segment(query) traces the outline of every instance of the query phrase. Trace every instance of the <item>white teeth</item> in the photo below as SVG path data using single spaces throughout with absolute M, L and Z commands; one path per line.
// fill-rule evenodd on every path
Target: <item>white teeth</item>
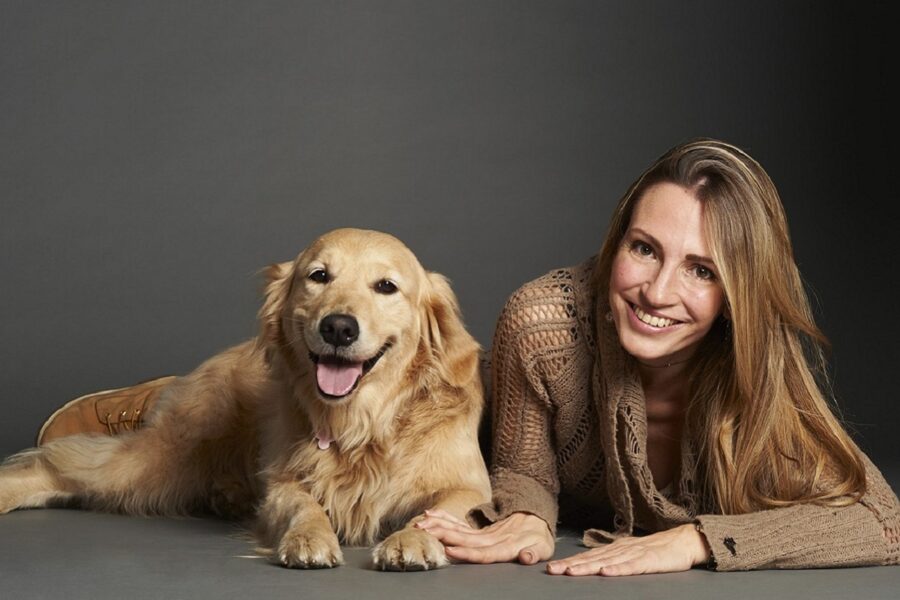
M 633 306 L 634 311 L 635 313 L 641 321 L 653 327 L 660 328 L 668 327 L 676 323 L 677 321 L 670 319 L 649 315 L 637 306 Z

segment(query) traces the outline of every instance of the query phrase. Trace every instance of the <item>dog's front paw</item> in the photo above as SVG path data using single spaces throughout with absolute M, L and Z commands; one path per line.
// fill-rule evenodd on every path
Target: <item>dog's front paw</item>
M 419 571 L 440 568 L 449 564 L 443 546 L 439 540 L 421 529 L 406 528 L 391 535 L 375 547 L 373 551 L 373 558 L 374 564 L 377 569 L 389 571 Z
M 343 564 L 344 560 L 337 537 L 332 531 L 320 529 L 303 530 L 302 528 L 296 528 L 287 532 L 282 538 L 276 550 L 275 557 L 279 564 L 291 568 L 303 568 L 307 569 L 322 568 L 330 568 Z

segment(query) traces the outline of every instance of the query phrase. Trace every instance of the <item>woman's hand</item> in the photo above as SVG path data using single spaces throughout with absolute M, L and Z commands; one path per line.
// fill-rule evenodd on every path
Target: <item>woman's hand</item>
M 548 559 L 553 555 L 555 542 L 547 524 L 543 519 L 527 513 L 514 513 L 508 517 L 482 529 L 475 529 L 460 519 L 443 510 L 425 511 L 425 517 L 414 525 L 438 538 L 444 546 L 447 556 L 456 560 L 474 563 L 490 563 L 516 561 L 529 565 Z
M 567 558 L 547 563 L 547 573 L 554 575 L 594 575 L 615 576 L 684 571 L 695 565 L 704 564 L 709 560 L 710 552 L 704 537 L 692 523 L 642 537 L 629 537 L 619 539 L 607 545 L 589 550 Z

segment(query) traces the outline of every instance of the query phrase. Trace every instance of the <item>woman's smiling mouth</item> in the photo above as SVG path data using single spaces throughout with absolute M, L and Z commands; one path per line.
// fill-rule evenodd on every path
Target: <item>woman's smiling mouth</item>
M 661 329 L 682 323 L 683 322 L 672 319 L 651 315 L 643 310 L 635 304 L 630 304 L 631 307 L 634 314 L 641 322 L 654 328 Z

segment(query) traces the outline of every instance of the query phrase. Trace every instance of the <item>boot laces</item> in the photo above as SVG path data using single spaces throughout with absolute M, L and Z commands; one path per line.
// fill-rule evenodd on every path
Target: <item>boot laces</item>
M 101 419 L 101 423 L 106 426 L 110 435 L 116 435 L 122 432 L 131 431 L 135 431 L 143 425 L 142 414 L 142 410 L 139 408 L 131 412 L 129 416 L 129 410 L 124 410 L 114 416 L 113 413 L 106 413 L 105 418 Z

